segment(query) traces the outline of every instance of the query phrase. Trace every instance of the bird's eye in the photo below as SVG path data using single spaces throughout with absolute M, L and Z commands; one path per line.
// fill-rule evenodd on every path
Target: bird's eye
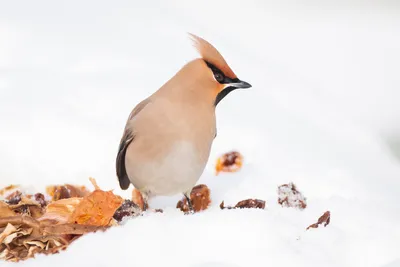
M 215 79 L 220 83 L 222 83 L 224 79 L 224 76 L 220 73 L 218 72 L 214 74 Z

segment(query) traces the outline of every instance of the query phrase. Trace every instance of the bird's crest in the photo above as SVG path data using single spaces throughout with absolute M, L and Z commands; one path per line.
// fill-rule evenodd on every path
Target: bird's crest
M 188 33 L 190 36 L 193 42 L 195 47 L 203 59 L 208 62 L 212 64 L 219 69 L 227 76 L 232 79 L 237 78 L 235 74 L 231 69 L 223 57 L 218 51 L 215 47 L 205 40 L 193 34 L 189 33 Z

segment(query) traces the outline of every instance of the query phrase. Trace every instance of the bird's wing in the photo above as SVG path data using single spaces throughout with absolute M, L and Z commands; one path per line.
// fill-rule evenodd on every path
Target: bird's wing
M 116 169 L 117 175 L 121 189 L 126 190 L 130 186 L 130 181 L 126 171 L 125 163 L 125 159 L 126 151 L 129 145 L 134 139 L 134 129 L 131 127 L 129 127 L 129 121 L 133 119 L 151 100 L 148 98 L 139 103 L 132 111 L 130 115 L 122 137 L 120 143 L 116 160 Z

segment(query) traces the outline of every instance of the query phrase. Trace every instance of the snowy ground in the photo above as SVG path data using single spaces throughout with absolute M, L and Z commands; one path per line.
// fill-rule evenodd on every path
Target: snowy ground
M 329 266 L 400 267 L 400 166 L 398 156 L 400 152 L 400 75 L 400 6 L 393 1 L 378 1 L 374 4 L 357 1 L 302 1 L 301 5 L 293 1 L 204 1 L 197 3 L 177 0 L 168 2 L 134 1 L 3 1 L 0 5 L 0 187 L 16 182 L 36 190 L 53 183 L 75 183 L 89 185 L 88 176 L 95 177 L 101 187 L 126 196 L 130 193 L 119 191 L 114 168 L 117 148 L 126 118 L 135 104 L 159 87 L 185 63 L 196 55 L 186 35 L 187 30 L 203 37 L 219 49 L 238 76 L 254 85 L 251 90 L 233 92 L 218 107 L 218 132 L 208 166 L 200 181 L 212 189 L 213 205 L 208 211 L 186 217 L 173 208 L 180 196 L 155 199 L 150 205 L 166 210 L 164 214 L 152 214 L 129 221 L 125 226 L 81 238 L 60 255 L 44 256 L 18 264 L 22 266 L 183 266 L 197 267 L 286 266 Z M 307 198 L 309 206 L 303 211 L 279 207 L 277 203 L 277 185 L 294 181 Z M 238 149 L 245 157 L 244 167 L 240 173 L 214 176 L 214 163 L 217 156 L 232 149 Z M 220 210 L 218 206 L 223 199 L 229 205 L 248 197 L 267 200 L 267 210 Z M 327 228 L 304 230 L 328 209 L 332 213 L 331 223 Z M 2 262 L 0 266 L 15 266 Z

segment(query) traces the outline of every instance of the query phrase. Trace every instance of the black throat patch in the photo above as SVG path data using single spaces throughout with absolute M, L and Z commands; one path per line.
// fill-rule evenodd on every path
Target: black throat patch
M 234 83 L 239 81 L 239 79 L 238 78 L 232 79 L 224 75 L 224 73 L 222 71 L 212 64 L 206 61 L 205 61 L 207 65 L 212 71 L 217 82 L 219 82 L 221 84 L 229 84 Z M 229 86 L 225 88 L 217 95 L 214 104 L 216 107 L 218 103 L 231 92 L 237 88 L 233 86 Z

